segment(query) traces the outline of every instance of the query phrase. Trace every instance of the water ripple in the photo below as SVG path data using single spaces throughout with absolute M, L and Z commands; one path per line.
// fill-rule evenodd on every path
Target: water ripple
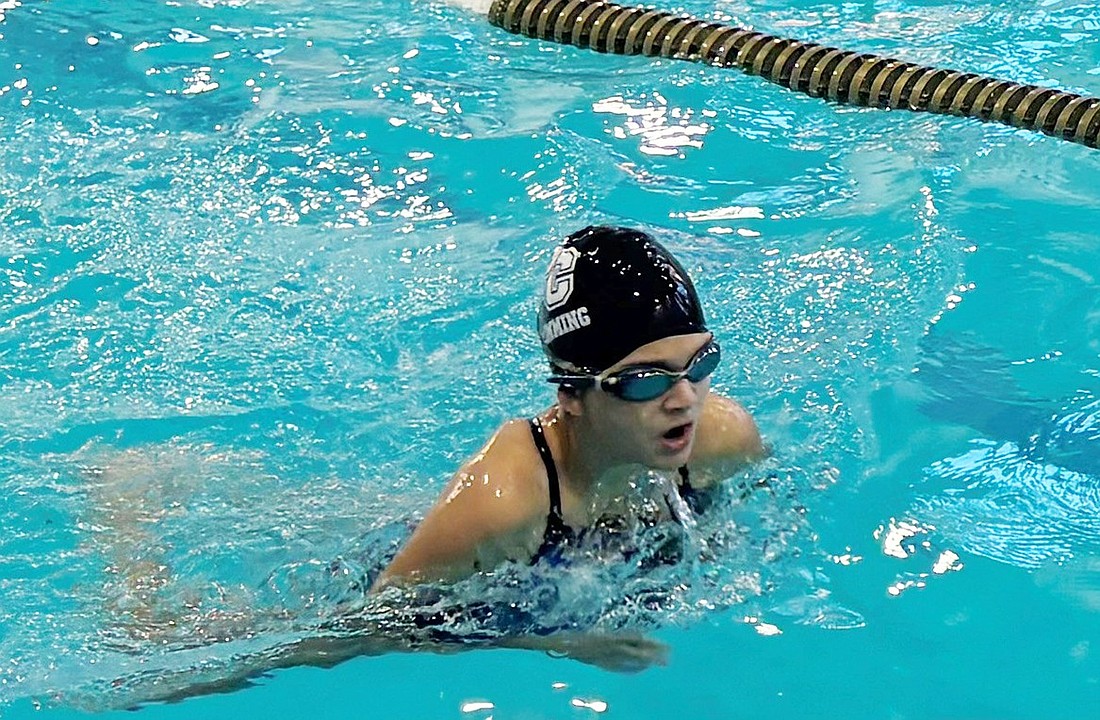
M 938 530 L 970 553 L 1027 568 L 1037 568 L 1049 562 L 1067 560 L 1078 554 L 1095 553 L 1100 547 L 1100 483 L 1097 475 L 1100 441 L 1095 427 L 1100 418 L 1100 404 L 1090 400 L 1057 417 L 1050 432 L 1029 447 L 1012 442 L 975 441 L 967 453 L 937 462 L 927 470 L 929 481 L 943 488 L 938 494 L 922 496 L 915 507 L 915 514 L 937 526 Z M 1066 466 L 1076 464 L 1079 470 Z

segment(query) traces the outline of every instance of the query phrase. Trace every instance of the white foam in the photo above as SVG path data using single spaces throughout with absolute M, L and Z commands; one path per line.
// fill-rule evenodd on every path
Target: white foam
M 481 14 L 487 16 L 492 2 L 492 0 L 444 0 L 444 3 L 457 7 Z

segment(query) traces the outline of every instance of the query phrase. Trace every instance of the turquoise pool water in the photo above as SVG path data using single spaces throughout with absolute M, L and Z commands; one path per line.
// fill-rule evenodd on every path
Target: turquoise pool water
M 550 402 L 532 326 L 533 298 L 555 237 L 595 220 L 639 224 L 661 232 L 695 274 L 728 358 L 715 383 L 751 407 L 776 456 L 736 482 L 772 474 L 774 490 L 725 509 L 736 536 L 715 561 L 683 569 L 692 586 L 656 612 L 613 606 L 597 622 L 640 628 L 672 647 L 669 666 L 624 676 L 534 653 L 501 650 L 360 658 L 331 669 L 283 669 L 246 691 L 141 709 L 150 717 L 625 718 L 1092 718 L 1100 693 L 1100 258 L 1097 151 L 998 126 L 950 118 L 832 106 L 736 73 L 681 63 L 604 56 L 508 36 L 465 10 L 428 2 L 0 2 L 0 514 L 0 716 L 61 716 L 138 701 L 159 683 L 217 676 L 241 654 L 261 652 L 300 631 L 285 617 L 322 619 L 355 591 L 349 582 L 435 497 L 451 470 L 504 418 L 531 413 Z M 1100 13 L 1088 3 L 691 3 L 685 9 L 779 34 L 1098 95 Z M 114 568 L 135 560 L 171 567 L 161 597 L 180 612 L 180 632 L 169 639 L 121 634 L 109 619 L 135 610 Z

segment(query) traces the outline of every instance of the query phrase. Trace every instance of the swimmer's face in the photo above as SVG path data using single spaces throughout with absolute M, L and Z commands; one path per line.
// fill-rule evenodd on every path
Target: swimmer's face
M 648 401 L 626 401 L 596 387 L 583 393 L 579 400 L 591 425 L 599 429 L 615 459 L 622 462 L 642 464 L 655 469 L 673 470 L 686 463 L 693 447 L 697 423 L 710 388 L 710 377 L 694 383 L 684 377 L 661 395 Z M 605 376 L 621 370 L 649 367 L 676 372 L 681 372 L 712 339 L 710 332 L 668 337 L 639 347 L 606 371 Z

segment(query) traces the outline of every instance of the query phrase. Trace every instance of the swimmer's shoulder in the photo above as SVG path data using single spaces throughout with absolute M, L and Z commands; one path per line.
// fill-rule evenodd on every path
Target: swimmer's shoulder
M 512 530 L 544 515 L 548 494 L 544 483 L 538 480 L 545 474 L 527 419 L 512 419 L 500 425 L 482 448 L 462 466 L 452 479 L 441 500 L 471 507 L 477 511 L 485 526 L 499 533 Z
M 742 466 L 766 455 L 766 451 L 757 426 L 751 415 L 739 402 L 712 391 L 705 400 L 689 465 L 692 471 L 692 483 L 705 486 L 718 479 L 723 479 Z
M 479 451 L 456 472 L 424 519 L 384 573 L 380 585 L 435 580 L 456 580 L 481 570 L 489 569 L 506 560 L 527 561 L 533 556 L 541 541 L 548 506 L 548 490 L 538 481 L 542 465 L 526 420 L 516 419 L 503 423 Z
M 544 467 L 535 442 L 530 418 L 515 418 L 505 422 L 496 430 L 483 450 L 490 465 L 505 471 L 500 474 L 501 482 L 512 487 L 513 491 L 529 493 L 544 487 L 545 483 L 537 481 L 545 475 Z

